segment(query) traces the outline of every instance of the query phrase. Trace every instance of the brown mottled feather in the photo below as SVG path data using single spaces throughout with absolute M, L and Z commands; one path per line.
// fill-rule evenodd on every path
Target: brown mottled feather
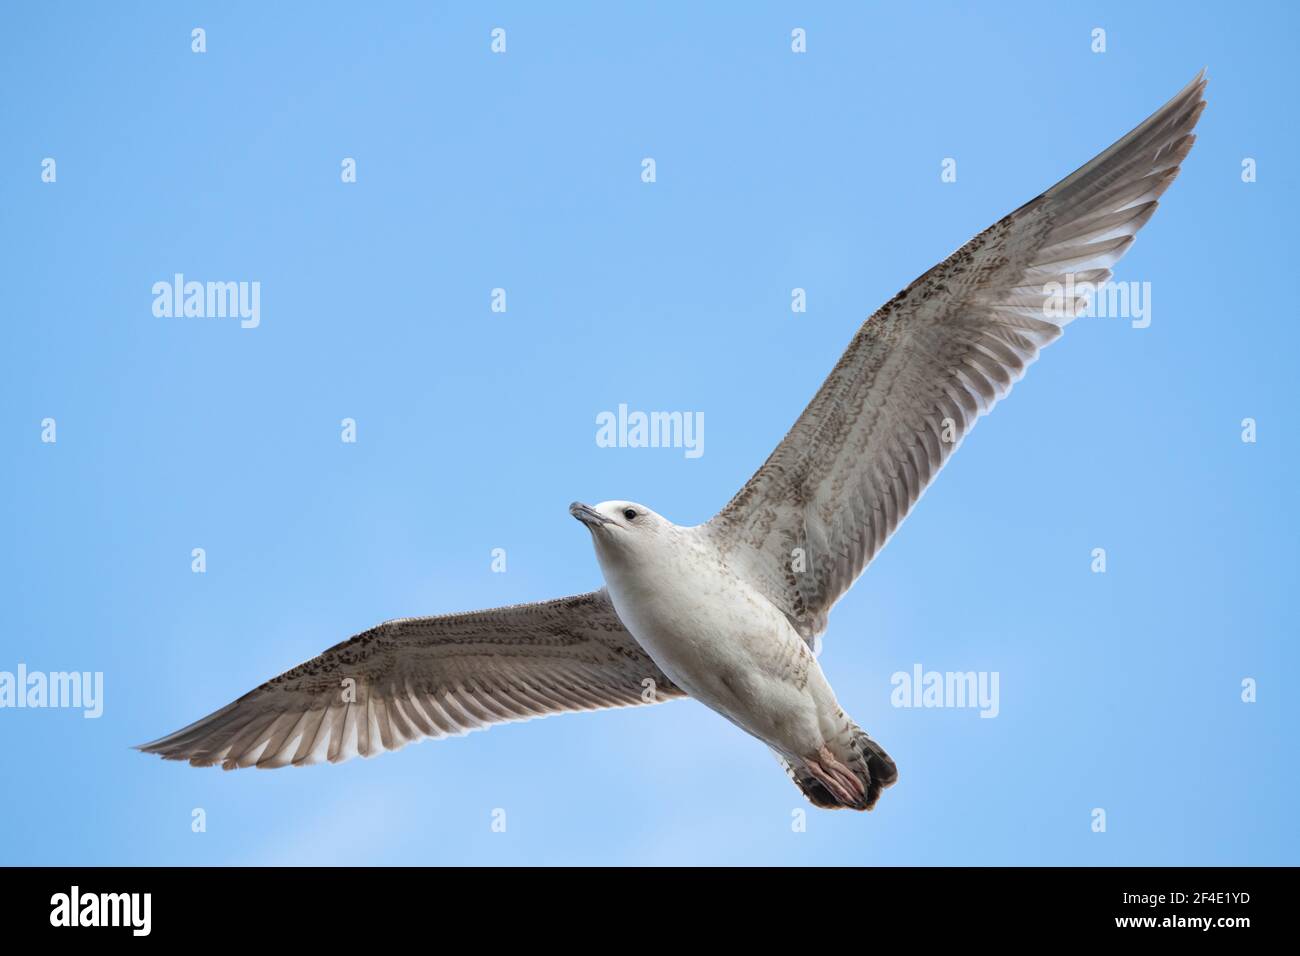
M 1064 303 L 1066 314 L 1053 316 L 1044 308 L 1048 283 L 1102 283 L 1153 212 L 1195 139 L 1191 132 L 1205 106 L 1203 72 L 1155 114 L 1076 172 L 969 241 L 890 300 L 863 324 L 828 378 L 773 454 L 707 527 L 727 560 L 777 604 L 811 645 L 825 628 L 829 611 L 881 549 L 981 415 L 989 412 L 1085 303 L 1081 296 Z M 806 571 L 795 571 L 794 550 L 803 549 Z
M 494 724 L 550 714 L 644 703 L 645 680 L 653 681 L 654 702 L 684 696 L 627 633 L 603 590 L 558 600 L 453 615 L 395 620 L 366 631 L 275 678 L 205 718 L 139 749 L 199 766 L 220 764 L 227 769 L 254 765 L 265 768 L 343 760 L 398 749 L 413 740 L 462 734 Z M 344 680 L 355 681 L 355 700 L 344 699 Z

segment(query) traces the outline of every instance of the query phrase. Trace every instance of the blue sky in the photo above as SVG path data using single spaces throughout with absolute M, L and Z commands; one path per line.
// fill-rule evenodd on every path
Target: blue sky
M 103 672 L 104 715 L 91 721 L 72 709 L 1 709 L 0 863 L 102 864 L 369 863 L 1296 864 L 1296 439 L 1291 405 L 1297 310 L 1276 287 L 1294 272 L 1294 5 L 1124 4 L 758 4 L 743 14 L 676 5 L 564 5 L 563 15 L 526 4 L 285 4 L 9 5 L 0 16 L 0 200 L 5 228 L 7 332 L 0 406 L 4 466 L 0 670 Z M 973 435 L 832 618 L 821 661 L 844 706 L 897 759 L 902 777 L 871 815 L 808 809 L 765 748 L 695 702 L 533 721 L 338 766 L 269 772 L 194 770 L 127 749 L 185 724 L 341 639 L 385 619 L 544 599 L 601 583 L 587 533 L 565 513 L 569 500 L 639 499 L 680 524 L 705 521 L 768 455 L 868 313 L 975 233 L 1091 158 L 1172 96 L 1204 65 L 1211 76 L 1198 144 L 1115 278 L 1151 283 L 1151 326 L 1110 318 L 1079 320 Z M 890 675 L 915 667 L 999 674 L 1000 713 L 892 708 Z M 154 316 L 152 286 L 180 272 L 193 279 L 260 282 L 260 323 Z M 705 451 L 597 447 L 595 416 L 618 407 L 703 412 Z M 491 572 L 491 549 L 506 548 L 507 573 Z M 492 28 L 506 29 L 506 54 L 490 52 Z M 790 51 L 794 27 L 807 30 L 807 54 Z M 791 313 L 794 287 L 807 289 L 807 313 Z M 340 441 L 341 419 L 356 419 L 358 441 Z M 190 572 L 194 547 L 206 549 L 207 573 Z M 940 182 L 943 159 L 957 159 L 957 182 Z M 191 52 L 192 28 L 206 29 L 207 52 Z M 492 289 L 506 289 L 507 312 L 490 310 Z M 340 182 L 345 157 L 356 159 L 357 182 Z

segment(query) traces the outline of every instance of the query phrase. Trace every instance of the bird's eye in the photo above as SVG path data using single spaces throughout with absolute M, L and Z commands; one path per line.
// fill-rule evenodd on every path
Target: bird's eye
M 623 510 L 623 515 L 629 522 L 637 517 L 637 513 L 633 508 L 628 508 Z

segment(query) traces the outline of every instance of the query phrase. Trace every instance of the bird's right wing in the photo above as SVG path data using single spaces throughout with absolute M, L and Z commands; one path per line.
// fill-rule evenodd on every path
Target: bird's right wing
M 1203 75 L 1198 75 L 1185 89 L 1127 135 L 1058 184 L 993 225 L 906 288 L 864 323 L 824 384 L 770 458 L 707 527 L 725 558 L 776 603 L 810 644 L 825 627 L 829 611 L 880 550 L 980 416 L 988 412 L 1087 303 L 1087 291 L 1110 278 L 1110 267 L 1124 254 L 1178 172 L 1195 139 L 1192 131 L 1205 105 Z
M 559 713 L 655 702 L 685 696 L 652 661 L 623 626 L 604 590 L 556 600 L 452 615 L 395 620 L 366 631 L 275 678 L 207 717 L 138 749 L 198 766 L 271 767 L 342 761 L 356 755 L 371 756 L 421 738 L 457 735 L 499 723 Z

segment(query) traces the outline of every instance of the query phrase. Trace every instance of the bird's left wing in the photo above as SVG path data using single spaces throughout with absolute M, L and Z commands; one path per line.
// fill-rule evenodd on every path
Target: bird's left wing
M 604 590 L 556 600 L 452 615 L 395 620 L 366 631 L 271 680 L 209 716 L 138 749 L 198 766 L 273 767 L 342 761 L 358 754 L 369 757 L 421 738 L 457 735 L 499 723 L 558 713 L 658 702 L 684 695 L 649 658 L 623 626 Z
M 810 644 L 825 627 L 828 612 L 882 547 L 979 417 L 1005 396 L 1040 352 L 1086 304 L 1087 287 L 1104 283 L 1178 172 L 1196 137 L 1191 132 L 1205 107 L 1203 72 L 1155 114 L 1079 170 L 980 234 L 892 299 L 863 324 L 827 380 L 769 459 L 707 527 L 723 555 L 781 609 Z

